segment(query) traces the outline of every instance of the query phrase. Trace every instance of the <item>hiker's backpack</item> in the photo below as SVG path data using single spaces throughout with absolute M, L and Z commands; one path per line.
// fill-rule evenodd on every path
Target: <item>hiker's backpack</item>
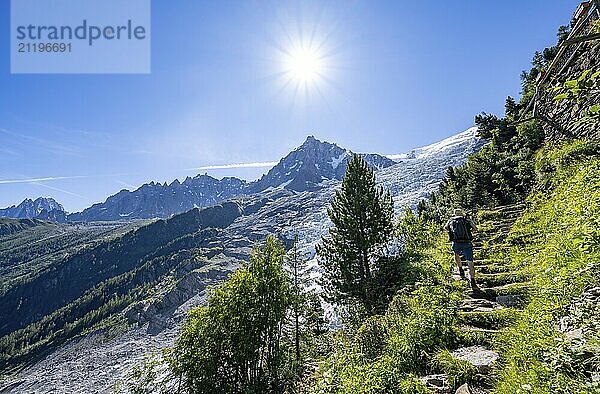
M 467 219 L 463 217 L 459 217 L 451 219 L 449 226 L 449 240 L 457 242 L 468 242 L 472 241 L 473 237 L 471 233 L 471 226 Z

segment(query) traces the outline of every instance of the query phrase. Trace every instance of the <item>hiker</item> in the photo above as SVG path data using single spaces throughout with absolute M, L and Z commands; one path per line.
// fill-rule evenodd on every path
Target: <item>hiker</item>
M 476 226 L 469 220 L 465 217 L 463 211 L 460 209 L 454 209 L 453 215 L 444 227 L 449 232 L 449 240 L 452 241 L 452 249 L 454 253 L 455 262 L 458 267 L 461 278 L 465 279 L 465 273 L 462 264 L 461 255 L 464 257 L 468 264 L 471 288 L 476 291 L 477 287 L 475 280 L 475 272 L 473 258 L 472 231 L 477 231 Z

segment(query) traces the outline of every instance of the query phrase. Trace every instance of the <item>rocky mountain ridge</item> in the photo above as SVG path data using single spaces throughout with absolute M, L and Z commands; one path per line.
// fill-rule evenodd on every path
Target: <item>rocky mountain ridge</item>
M 233 177 L 226 177 L 219 180 L 206 174 L 187 178 L 182 182 L 175 180 L 171 184 L 150 182 L 133 191 L 123 190 L 107 199 L 104 203 L 95 204 L 81 212 L 70 214 L 67 218 L 71 221 L 124 220 L 158 217 L 166 218 L 172 215 L 184 212 L 195 207 L 202 208 L 242 195 L 247 195 L 278 187 L 298 192 L 317 189 L 324 180 L 341 180 L 345 171 L 347 161 L 352 156 L 352 152 L 331 143 L 319 141 L 313 136 L 309 136 L 303 144 L 284 157 L 266 174 L 258 180 L 250 182 Z M 386 168 L 396 163 L 392 160 L 377 154 L 362 154 L 369 164 L 376 168 Z
M 17 206 L 0 210 L 0 217 L 21 218 L 34 218 L 62 223 L 67 221 L 76 222 L 127 220 L 154 218 L 165 218 L 196 208 L 206 207 L 238 196 L 253 194 L 278 187 L 297 192 L 316 190 L 325 180 L 342 180 L 348 161 L 354 153 L 333 143 L 321 141 L 312 136 L 308 136 L 304 143 L 284 157 L 260 179 L 250 182 L 233 177 L 218 179 L 205 174 L 188 177 L 182 182 L 176 179 L 169 184 L 165 183 L 150 182 L 132 191 L 125 189 L 107 198 L 105 202 L 95 204 L 81 212 L 67 214 L 62 206 L 50 198 L 39 198 L 34 201 L 27 199 Z M 396 161 L 380 154 L 359 153 L 373 168 L 380 170 L 395 165 Z M 408 154 L 397 156 L 403 161 L 427 156 L 438 149 L 435 144 L 428 147 L 415 149 Z
M 25 219 L 33 219 L 50 220 L 58 222 L 62 222 L 66 221 L 66 212 L 62 205 L 52 198 L 48 197 L 39 197 L 34 200 L 28 198 L 22 201 L 20 204 L 5 208 L 0 210 L 0 217 L 4 218 Z

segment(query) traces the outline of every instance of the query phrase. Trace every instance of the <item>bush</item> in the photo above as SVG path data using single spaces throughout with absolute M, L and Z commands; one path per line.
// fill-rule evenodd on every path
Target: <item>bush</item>
M 538 151 L 535 160 L 535 169 L 540 185 L 547 187 L 552 186 L 550 182 L 552 178 L 559 179 L 555 176 L 557 172 L 566 168 L 579 161 L 589 158 L 597 157 L 600 153 L 600 145 L 597 141 L 571 140 L 563 143 L 557 146 L 548 146 Z
M 409 293 L 396 295 L 385 316 L 375 316 L 365 321 L 354 336 L 346 337 L 346 341 L 327 358 L 317 374 L 317 381 L 312 392 L 319 393 L 425 393 L 430 392 L 413 376 L 424 374 L 431 358 L 438 350 L 452 346 L 455 342 L 456 311 L 454 305 L 455 298 L 447 287 L 428 283 Z
M 360 327 L 357 331 L 356 338 L 359 349 L 361 354 L 368 359 L 374 359 L 380 355 L 383 354 L 386 348 L 388 337 L 388 328 L 384 316 L 372 316 L 367 319 Z
M 207 306 L 197 308 L 191 311 L 178 339 L 171 358 L 171 368 L 174 374 L 183 377 L 185 387 L 189 392 L 216 393 L 241 393 L 284 392 L 289 361 L 282 345 L 282 326 L 292 302 L 289 278 L 283 268 L 284 249 L 281 244 L 272 237 L 268 237 L 264 249 L 254 248 L 249 266 L 242 267 L 210 295 Z
M 472 381 L 476 371 L 475 367 L 470 363 L 466 361 L 457 359 L 452 356 L 448 350 L 442 350 L 432 358 L 432 368 L 438 372 L 447 374 L 451 386 L 455 389 L 465 383 L 469 383 Z
M 312 388 L 311 393 L 317 394 L 328 394 L 332 393 L 343 394 L 433 394 L 425 386 L 415 375 L 402 372 L 393 358 L 386 355 L 382 357 L 373 363 L 367 364 L 363 364 L 352 362 L 352 360 L 346 359 L 350 363 L 344 364 L 341 362 L 336 365 L 340 368 L 334 371 L 328 370 L 320 375 L 316 386 Z

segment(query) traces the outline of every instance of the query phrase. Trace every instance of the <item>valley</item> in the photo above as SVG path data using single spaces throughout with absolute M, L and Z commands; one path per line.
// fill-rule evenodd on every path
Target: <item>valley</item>
M 328 144 L 320 143 L 314 150 L 293 153 L 280 162 L 280 168 L 297 168 L 289 162 L 311 163 L 312 175 L 308 176 L 306 170 L 297 171 L 300 180 L 290 182 L 269 172 L 279 185 L 256 193 L 241 195 L 205 209 L 194 209 L 167 219 L 121 222 L 87 222 L 59 224 L 46 223 L 0 238 L 0 253 L 6 253 L 2 265 L 2 337 L 0 345 L 7 356 L 1 360 L 5 384 L 18 380 L 23 390 L 41 390 L 41 373 L 46 381 L 79 392 L 79 387 L 103 385 L 107 390 L 149 351 L 171 345 L 176 331 L 187 310 L 204 302 L 207 288 L 222 280 L 248 258 L 252 247 L 271 233 L 289 243 L 298 233 L 300 249 L 310 258 L 311 276 L 316 279 L 321 273 L 314 252 L 314 245 L 329 227 L 326 209 L 341 176 L 331 172 L 319 178 L 313 175 L 333 164 L 342 153 Z M 413 207 L 437 187 L 448 166 L 461 164 L 482 146 L 473 128 L 439 143 L 410 152 L 400 162 L 377 170 L 379 183 L 391 191 L 397 212 L 408 206 Z M 114 371 L 109 377 L 90 373 L 97 369 Z M 329 152 L 314 163 L 315 152 Z M 322 179 L 313 184 L 306 179 Z

